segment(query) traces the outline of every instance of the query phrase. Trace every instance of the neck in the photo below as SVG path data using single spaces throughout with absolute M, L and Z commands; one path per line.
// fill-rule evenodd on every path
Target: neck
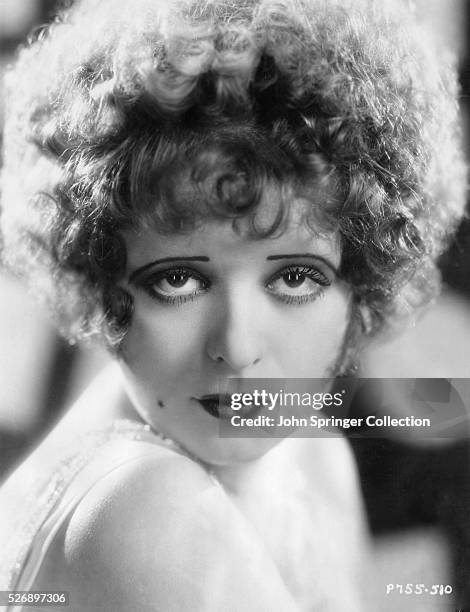
M 211 471 L 227 492 L 239 496 L 263 490 L 273 490 L 279 487 L 283 480 L 283 475 L 288 474 L 293 465 L 290 441 L 285 440 L 261 457 L 251 461 L 212 467 Z

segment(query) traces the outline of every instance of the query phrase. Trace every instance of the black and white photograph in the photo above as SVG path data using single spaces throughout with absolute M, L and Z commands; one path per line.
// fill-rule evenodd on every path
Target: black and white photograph
M 470 612 L 470 225 L 468 201 L 470 114 L 470 0 L 0 0 L 0 612 Z

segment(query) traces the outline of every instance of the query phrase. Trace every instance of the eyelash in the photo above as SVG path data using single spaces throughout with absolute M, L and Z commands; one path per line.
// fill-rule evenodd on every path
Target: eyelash
M 288 305 L 301 305 L 312 302 L 318 298 L 323 296 L 325 288 L 331 285 L 331 283 L 327 276 L 314 267 L 302 265 L 290 265 L 276 272 L 265 284 L 267 291 L 277 300 Z M 191 302 L 203 294 L 211 287 L 212 283 L 201 274 L 192 268 L 186 267 L 172 268 L 160 271 L 150 276 L 139 283 L 142 289 L 152 298 L 166 304 L 178 306 Z M 279 294 L 270 288 L 276 281 L 288 274 L 295 274 L 303 276 L 310 279 L 315 282 L 318 288 L 312 293 L 303 295 Z M 202 290 L 184 295 L 164 295 L 155 290 L 154 286 L 162 280 L 167 279 L 171 275 L 180 275 L 185 276 L 189 279 L 195 279 L 202 283 Z
M 211 284 L 205 277 L 192 268 L 185 267 L 173 268 L 160 271 L 143 280 L 140 284 L 142 288 L 150 297 L 166 304 L 174 305 L 178 306 L 193 301 L 209 288 Z M 160 293 L 153 288 L 158 282 L 170 276 L 171 274 L 176 275 L 180 274 L 200 281 L 203 285 L 203 290 L 185 295 L 165 296 Z
M 290 265 L 278 271 L 266 284 L 268 290 L 274 298 L 288 305 L 301 305 L 315 301 L 318 298 L 323 296 L 325 289 L 332 284 L 327 276 L 314 267 L 302 265 Z M 315 291 L 303 295 L 279 294 L 269 289 L 269 286 L 289 273 L 303 276 L 315 282 L 316 286 Z

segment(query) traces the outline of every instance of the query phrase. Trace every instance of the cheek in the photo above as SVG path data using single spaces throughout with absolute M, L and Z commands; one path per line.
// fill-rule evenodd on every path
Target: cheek
M 276 350 L 283 371 L 291 378 L 312 378 L 325 376 L 331 366 L 335 364 L 342 348 L 350 316 L 350 296 L 349 291 L 334 287 L 308 308 L 301 307 L 291 309 L 282 326 L 283 332 L 279 337 Z
M 186 308 L 182 307 L 144 307 L 136 308 L 136 312 L 130 328 L 123 342 L 123 359 L 129 369 L 137 374 L 145 375 L 159 381 L 181 376 L 181 373 L 189 372 L 196 358 L 201 355 L 204 343 L 203 325 L 194 309 Z

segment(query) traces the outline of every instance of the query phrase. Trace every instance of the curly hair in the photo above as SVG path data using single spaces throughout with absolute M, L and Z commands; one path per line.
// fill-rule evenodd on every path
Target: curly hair
M 429 301 L 440 285 L 436 262 L 463 212 L 466 192 L 466 171 L 460 146 L 456 78 L 451 58 L 434 53 L 406 10 L 395 2 L 312 0 L 83 0 L 65 11 L 22 50 L 7 78 L 8 101 L 5 134 L 2 217 L 4 261 L 31 279 L 60 315 L 61 327 L 69 337 L 103 336 L 110 347 L 118 347 L 132 316 L 132 299 L 119 285 L 127 263 L 122 231 L 149 223 L 162 232 L 186 232 L 206 218 L 250 219 L 253 236 L 266 236 L 283 230 L 292 194 L 306 196 L 310 204 L 304 220 L 338 231 L 342 245 L 341 277 L 351 284 L 360 324 L 350 345 L 365 335 L 371 335 Z M 272 226 L 260 228 L 256 223 L 256 209 L 268 184 L 278 190 L 281 204 Z

